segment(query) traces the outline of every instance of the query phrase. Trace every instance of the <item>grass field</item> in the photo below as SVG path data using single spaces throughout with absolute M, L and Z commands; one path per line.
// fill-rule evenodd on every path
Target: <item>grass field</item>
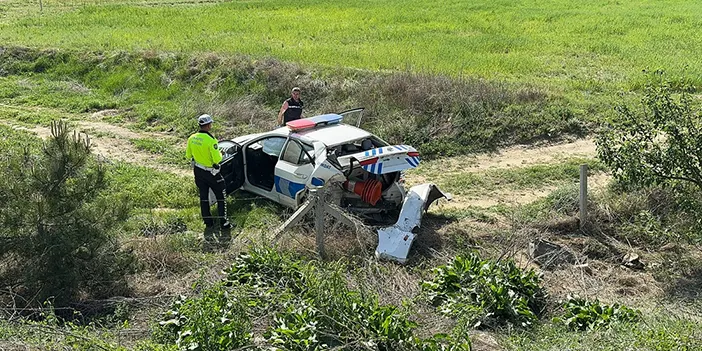
M 201 2 L 169 1 L 45 0 L 43 13 L 36 4 L 13 0 L 0 1 L 0 41 L 6 45 L 22 45 L 80 50 L 153 50 L 157 51 L 239 53 L 260 57 L 270 56 L 289 61 L 337 67 L 439 73 L 455 76 L 475 76 L 544 85 L 554 90 L 595 94 L 639 87 L 642 81 L 641 71 L 665 70 L 676 76 L 686 76 L 700 84 L 702 70 L 697 53 L 702 50 L 702 36 L 696 29 L 702 25 L 702 3 L 694 1 L 616 1 L 602 0 L 582 2 L 565 0 L 475 1 L 435 1 L 430 6 L 424 1 L 346 1 L 342 2 L 301 0 L 296 2 L 266 1 Z

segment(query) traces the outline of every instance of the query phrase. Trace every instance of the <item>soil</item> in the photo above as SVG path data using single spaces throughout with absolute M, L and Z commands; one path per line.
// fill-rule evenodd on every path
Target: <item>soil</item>
M 185 168 L 180 168 L 157 162 L 158 155 L 136 148 L 131 142 L 132 139 L 154 138 L 158 140 L 168 140 L 173 141 L 174 137 L 164 133 L 142 132 L 137 132 L 124 127 L 110 124 L 105 122 L 92 120 L 94 121 L 73 121 L 76 125 L 78 132 L 87 134 L 90 138 L 91 144 L 95 153 L 109 160 L 121 161 L 130 163 L 172 173 L 181 176 L 192 176 L 192 172 Z M 6 121 L 0 120 L 1 123 L 11 126 L 16 129 L 30 131 L 45 139 L 51 135 L 51 130 L 49 127 L 37 126 L 30 128 L 14 125 Z M 108 114 L 94 113 L 91 118 L 98 118 Z

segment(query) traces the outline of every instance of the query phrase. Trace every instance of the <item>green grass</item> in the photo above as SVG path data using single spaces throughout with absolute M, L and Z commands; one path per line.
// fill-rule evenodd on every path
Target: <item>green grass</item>
M 180 209 L 194 207 L 199 207 L 197 189 L 193 181 L 184 177 L 165 172 L 157 172 L 152 169 L 123 163 L 117 163 L 111 168 L 108 176 L 110 181 L 110 194 L 116 198 L 125 197 L 132 203 L 134 208 L 148 209 L 163 208 Z
M 238 53 L 334 67 L 404 70 L 474 76 L 551 84 L 557 90 L 572 90 L 595 94 L 614 88 L 639 86 L 638 73 L 642 70 L 667 69 L 676 74 L 685 73 L 692 77 L 702 77 L 702 67 L 696 64 L 696 56 L 702 49 L 702 35 L 695 30 L 702 24 L 702 3 L 690 1 L 651 2 L 642 0 L 619 2 L 606 0 L 575 2 L 563 0 L 479 1 L 464 2 L 438 1 L 429 6 L 423 1 L 353 1 L 303 0 L 292 3 L 273 1 L 222 2 L 202 4 L 142 6 L 139 1 L 75 1 L 71 2 L 47 0 L 44 12 L 40 13 L 37 4 L 9 3 L 3 6 L 5 14 L 0 23 L 0 41 L 7 44 L 91 50 L 154 50 L 158 51 Z
M 117 105 L 112 97 L 102 93 L 93 91 L 76 80 L 58 79 L 51 77 L 38 75 L 34 76 L 12 76 L 0 78 L 0 98 L 5 104 L 18 106 L 40 106 L 58 109 L 68 112 L 78 113 L 113 108 Z
M 185 167 L 189 164 L 185 157 L 185 150 L 183 145 L 173 145 L 173 143 L 168 141 L 152 138 L 140 138 L 138 139 L 131 139 L 130 142 L 139 150 L 145 151 L 159 156 L 159 162 L 170 165 Z
M 667 311 L 655 311 L 643 315 L 644 322 L 636 324 L 616 324 L 609 328 L 586 332 L 570 332 L 564 326 L 553 324 L 544 324 L 532 332 L 522 333 L 509 333 L 503 340 L 507 350 L 635 350 L 654 350 L 658 351 L 669 350 L 699 350 L 702 346 L 702 333 L 697 322 L 686 317 L 678 316 Z
M 163 131 L 184 138 L 194 130 L 193 117 L 206 112 L 216 117 L 215 136 L 229 137 L 272 129 L 280 102 L 288 93 L 289 85 L 309 86 L 305 96 L 311 101 L 307 114 L 336 112 L 360 106 L 367 107 L 363 127 L 394 143 L 410 144 L 420 149 L 424 156 L 463 154 L 508 145 L 568 135 L 582 135 L 597 114 L 604 112 L 602 104 L 586 115 L 582 107 L 533 87 L 420 74 L 360 72 L 344 69 L 328 71 L 273 60 L 259 61 L 242 56 L 190 55 L 146 52 L 134 53 L 118 52 L 114 53 L 37 50 L 14 47 L 0 51 L 0 70 L 8 76 L 0 82 L 0 103 L 14 108 L 31 110 L 52 109 L 57 113 L 73 113 L 79 118 L 104 109 L 119 109 L 118 114 L 110 120 L 132 128 Z M 355 81 L 349 81 L 349 75 L 355 76 Z

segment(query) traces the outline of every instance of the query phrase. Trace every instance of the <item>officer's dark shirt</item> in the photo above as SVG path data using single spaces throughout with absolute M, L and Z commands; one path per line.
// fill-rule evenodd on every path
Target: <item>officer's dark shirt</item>
M 296 101 L 291 97 L 286 100 L 288 107 L 284 113 L 284 123 L 291 121 L 296 120 L 300 118 L 302 113 L 303 104 L 302 100 Z

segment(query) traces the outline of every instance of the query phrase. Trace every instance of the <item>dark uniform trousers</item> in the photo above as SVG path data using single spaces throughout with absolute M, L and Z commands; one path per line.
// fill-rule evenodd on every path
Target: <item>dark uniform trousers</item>
M 223 176 L 219 173 L 215 175 L 208 171 L 197 167 L 194 167 L 194 173 L 195 183 L 199 190 L 201 213 L 204 222 L 207 226 L 211 226 L 215 223 L 211 214 L 209 200 L 209 189 L 211 188 L 215 195 L 217 200 L 218 217 L 221 225 L 226 222 L 225 183 Z

